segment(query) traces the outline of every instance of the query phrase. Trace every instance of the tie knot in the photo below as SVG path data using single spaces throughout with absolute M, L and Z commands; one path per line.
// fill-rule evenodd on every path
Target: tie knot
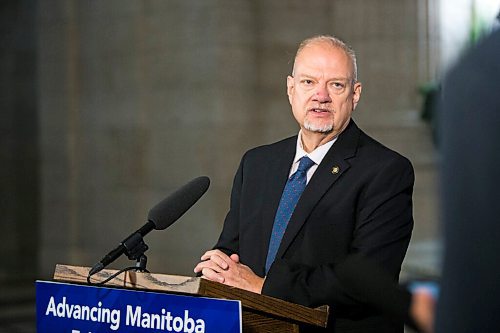
M 311 166 L 315 164 L 309 157 L 305 156 L 303 156 L 300 160 L 297 172 L 306 172 Z

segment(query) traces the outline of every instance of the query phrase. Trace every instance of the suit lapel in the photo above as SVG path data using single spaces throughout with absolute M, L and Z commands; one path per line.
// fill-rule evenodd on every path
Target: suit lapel
M 281 243 L 276 257 L 281 258 L 284 254 L 299 232 L 314 208 L 323 196 L 346 171 L 350 168 L 350 164 L 346 160 L 355 155 L 358 143 L 360 131 L 352 120 L 343 133 L 339 135 L 338 139 L 330 149 L 309 182 L 297 204 L 289 222 Z M 283 183 L 281 190 L 285 187 Z

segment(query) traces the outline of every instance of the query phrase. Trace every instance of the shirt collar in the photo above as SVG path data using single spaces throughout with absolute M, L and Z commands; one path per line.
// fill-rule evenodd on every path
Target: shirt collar
M 302 137 L 302 131 L 300 130 L 297 137 L 296 152 L 295 157 L 293 163 L 297 163 L 302 157 L 307 155 L 316 165 L 319 165 L 329 150 L 338 138 L 336 137 L 324 144 L 319 146 L 313 151 L 311 153 L 307 153 L 303 148 L 301 137 Z

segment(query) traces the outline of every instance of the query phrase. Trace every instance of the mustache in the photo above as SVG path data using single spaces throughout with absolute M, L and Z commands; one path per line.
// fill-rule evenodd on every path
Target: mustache
M 306 109 L 309 113 L 309 111 L 316 112 L 325 112 L 334 113 L 334 110 L 331 108 L 320 106 L 316 107 L 312 106 L 314 107 L 309 107 Z

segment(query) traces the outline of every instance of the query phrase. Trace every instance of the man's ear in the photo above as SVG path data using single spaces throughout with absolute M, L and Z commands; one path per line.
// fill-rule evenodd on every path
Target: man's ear
M 292 98 L 294 87 L 294 78 L 291 76 L 287 76 L 287 93 L 290 104 L 292 104 Z
M 353 110 L 355 109 L 360 99 L 361 94 L 362 90 L 362 85 L 360 82 L 356 82 L 354 85 L 353 90 Z

